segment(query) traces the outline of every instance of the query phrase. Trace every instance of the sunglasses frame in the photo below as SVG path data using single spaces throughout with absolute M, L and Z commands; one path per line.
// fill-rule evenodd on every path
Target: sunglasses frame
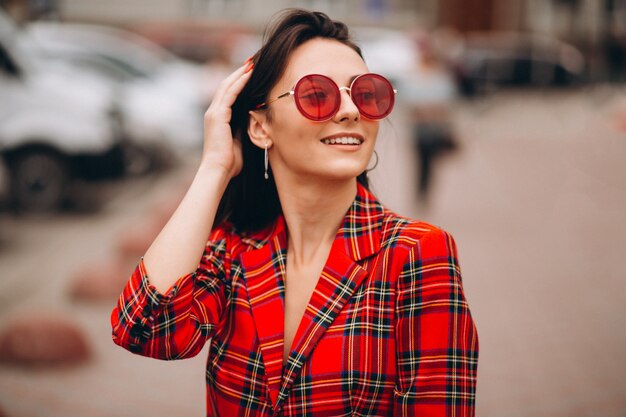
M 397 94 L 397 90 L 393 88 L 390 81 L 385 77 L 379 74 L 373 73 L 364 73 L 354 78 L 348 87 L 339 87 L 330 77 L 320 74 L 307 74 L 299 79 L 292 90 L 286 92 L 272 99 L 260 104 L 255 107 L 255 110 L 266 108 L 270 104 L 282 98 L 295 95 L 298 88 L 303 81 L 309 77 L 314 76 L 321 77 L 329 81 L 336 89 L 338 93 L 337 97 L 339 98 L 338 102 L 333 112 L 328 117 L 321 119 L 310 117 L 302 108 L 299 100 L 295 100 L 296 106 L 301 114 L 308 119 L 317 122 L 322 122 L 327 121 L 333 118 L 339 110 L 341 103 L 341 91 L 347 91 L 352 101 L 355 105 L 362 116 L 370 120 L 380 120 L 388 116 L 391 112 L 395 104 L 395 95 Z M 372 76 L 375 78 L 381 79 L 388 84 L 393 94 L 390 97 L 391 102 L 389 108 L 382 116 L 376 117 L 371 117 L 371 115 L 365 114 L 353 99 L 351 92 L 356 81 L 366 76 Z

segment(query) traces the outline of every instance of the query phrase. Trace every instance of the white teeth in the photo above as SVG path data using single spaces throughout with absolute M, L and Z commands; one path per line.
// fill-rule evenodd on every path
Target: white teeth
M 322 142 L 326 144 L 347 144 L 360 145 L 362 142 L 362 140 L 352 137 L 341 137 L 339 138 L 323 139 Z

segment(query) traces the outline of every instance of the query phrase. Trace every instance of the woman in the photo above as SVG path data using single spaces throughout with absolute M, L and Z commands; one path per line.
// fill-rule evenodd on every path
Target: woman
M 380 121 L 392 110 L 395 92 L 383 77 L 369 74 L 358 47 L 350 41 L 346 27 L 321 13 L 292 10 L 283 15 L 255 56 L 225 79 L 205 116 L 205 144 L 199 169 L 183 201 L 136 268 L 112 314 L 113 340 L 132 352 L 161 359 L 176 359 L 195 356 L 209 338 L 211 346 L 207 367 L 207 416 L 342 416 L 346 415 L 389 416 L 473 416 L 478 343 L 475 330 L 463 293 L 454 242 L 449 234 L 428 224 L 404 219 L 383 208 L 368 190 L 366 168 L 372 155 Z

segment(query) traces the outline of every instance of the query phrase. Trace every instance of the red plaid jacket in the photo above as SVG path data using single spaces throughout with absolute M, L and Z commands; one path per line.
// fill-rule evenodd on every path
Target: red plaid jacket
M 426 223 L 407 220 L 385 210 L 367 190 L 359 185 L 357 196 L 338 231 L 329 256 L 296 334 L 287 363 L 283 367 L 283 305 L 287 239 L 285 222 L 282 217 L 264 231 L 238 235 L 228 223 L 213 230 L 197 272 L 180 278 L 166 294 L 161 294 L 151 285 L 141 261 L 130 278 L 111 316 L 114 342 L 135 353 L 161 359 L 180 359 L 196 355 L 210 338 L 210 354 L 207 364 L 207 416 L 214 416 L 474 416 L 478 345 L 476 330 L 464 297 L 454 241 L 449 234 Z

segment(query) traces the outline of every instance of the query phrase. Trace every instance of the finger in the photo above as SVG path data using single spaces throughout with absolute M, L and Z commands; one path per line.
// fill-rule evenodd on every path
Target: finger
M 253 70 L 249 70 L 232 83 L 228 89 L 224 93 L 221 100 L 221 104 L 230 108 L 234 103 L 236 99 L 243 89 L 249 80 Z
M 233 83 L 228 89 L 221 94 L 219 98 L 215 98 L 205 113 L 205 119 L 215 120 L 229 122 L 232 114 L 232 107 L 238 96 L 241 92 L 243 88 L 250 78 L 252 70 L 240 75 L 240 78 Z
M 221 82 L 216 91 L 213 101 L 219 101 L 223 95 L 226 90 L 243 75 L 246 73 L 246 69 L 249 67 L 250 63 L 245 63 L 234 71 L 227 77 Z

